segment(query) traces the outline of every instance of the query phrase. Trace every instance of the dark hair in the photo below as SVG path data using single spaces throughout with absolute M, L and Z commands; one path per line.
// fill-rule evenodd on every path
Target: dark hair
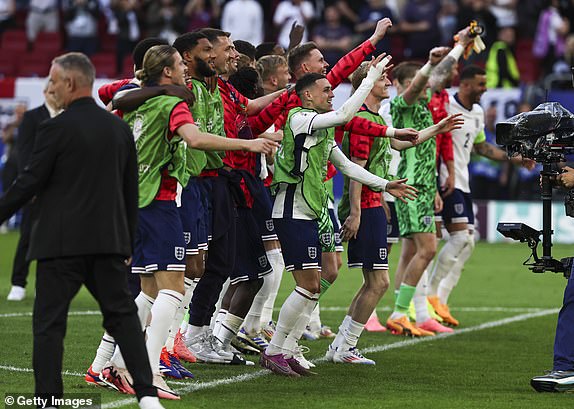
M 158 45 L 168 45 L 167 41 L 163 39 L 155 37 L 150 37 L 142 40 L 137 43 L 133 50 L 132 55 L 133 60 L 136 70 L 140 70 L 142 67 L 145 54 L 151 47 Z
M 256 50 L 254 45 L 249 42 L 242 40 L 236 40 L 233 42 L 236 49 L 238 53 L 248 56 L 253 62 L 256 58 L 255 57 Z
M 318 48 L 314 42 L 307 42 L 299 45 L 290 50 L 287 57 L 289 69 L 293 74 L 297 69 L 308 57 L 311 51 Z
M 267 55 L 271 55 L 275 54 L 274 50 L 278 43 L 274 42 L 265 42 L 260 44 L 254 49 L 256 50 L 255 55 L 255 59 L 258 60 L 262 57 Z
M 460 80 L 461 82 L 465 80 L 472 79 L 476 76 L 479 75 L 486 75 L 486 71 L 482 68 L 476 65 L 468 65 L 461 71 L 460 76 Z
M 241 94 L 250 99 L 254 99 L 263 95 L 263 90 L 261 86 L 259 73 L 252 67 L 246 66 L 241 68 L 234 74 L 229 77 L 229 81 Z
M 53 59 L 52 64 L 58 64 L 68 75 L 71 71 L 75 73 L 75 77 L 79 85 L 83 87 L 92 87 L 95 77 L 95 68 L 89 58 L 85 54 L 77 52 L 71 52 L 59 56 Z
M 396 79 L 402 85 L 406 80 L 411 79 L 415 77 L 416 73 L 422 66 L 420 63 L 411 61 L 402 62 L 392 69 L 392 73 L 393 79 Z
M 219 42 L 219 37 L 230 37 L 231 33 L 223 31 L 223 30 L 211 28 L 204 28 L 198 31 L 203 34 L 204 34 L 213 45 L 217 45 L 215 44 Z
M 295 87 L 295 90 L 300 99 L 303 93 L 303 92 L 312 86 L 320 79 L 327 78 L 323 74 L 315 73 L 307 73 L 297 80 Z
M 196 47 L 201 39 L 207 39 L 206 35 L 198 31 L 190 32 L 181 35 L 174 40 L 173 47 L 183 56 L 183 52 L 189 51 Z

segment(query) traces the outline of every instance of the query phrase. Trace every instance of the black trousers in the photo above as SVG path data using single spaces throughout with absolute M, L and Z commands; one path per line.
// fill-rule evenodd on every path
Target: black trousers
M 128 369 L 133 378 L 135 391 L 138 399 L 144 396 L 157 396 L 157 390 L 152 385 L 152 374 L 143 335 L 137 314 L 137 308 L 128 289 L 127 277 L 129 267 L 124 264 L 123 257 L 118 255 L 89 255 L 85 256 L 58 258 L 38 261 L 33 322 L 34 345 L 33 350 L 33 362 L 35 381 L 35 392 L 37 396 L 62 398 L 63 392 L 62 372 L 63 346 L 67 323 L 67 317 L 70 303 L 83 283 L 98 302 L 103 315 L 103 325 L 107 332 L 112 335 L 120 348 Z
M 204 273 L 194 290 L 191 302 L 189 324 L 197 326 L 209 325 L 214 312 L 216 304 L 224 284 L 229 277 L 234 267 L 235 258 L 236 220 L 237 215 L 230 183 L 226 173 L 202 183 L 210 183 L 207 190 L 210 192 L 211 216 L 211 226 L 212 239 L 209 244 L 209 248 Z
M 15 254 L 13 264 L 13 268 L 11 282 L 14 286 L 26 287 L 30 263 L 26 258 L 30 242 L 31 221 L 34 204 L 28 204 L 22 208 L 22 215 L 20 229 L 20 235 Z

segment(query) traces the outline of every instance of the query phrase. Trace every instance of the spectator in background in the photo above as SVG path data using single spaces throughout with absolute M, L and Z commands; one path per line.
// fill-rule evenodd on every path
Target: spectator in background
M 397 22 L 390 7 L 388 7 L 386 0 L 369 0 L 359 9 L 359 21 L 354 28 L 356 33 L 360 35 L 361 42 L 365 41 L 371 34 L 374 30 L 378 21 L 384 18 L 390 18 L 393 22 Z M 377 43 L 376 54 L 380 54 L 382 52 L 391 53 L 391 42 L 389 36 L 385 36 L 382 40 Z M 389 31 L 390 32 L 394 31 L 393 30 L 392 26 Z
M 497 41 L 492 46 L 489 51 L 486 65 L 487 79 L 487 88 L 516 88 L 520 83 L 520 75 L 513 52 L 512 48 L 515 42 L 516 33 L 514 27 L 503 27 L 499 32 Z
M 457 26 L 457 19 L 458 5 L 455 0 L 442 0 L 442 6 L 439 15 L 438 19 L 438 23 L 441 35 L 441 43 L 444 45 L 450 45 L 453 40 L 453 36 L 456 30 Z
M 400 25 L 400 29 L 406 33 L 407 42 L 405 52 L 406 58 L 426 60 L 431 49 L 436 46 L 441 44 L 440 31 L 438 27 L 438 18 L 441 8 L 441 4 L 440 0 L 409 0 L 404 10 L 403 16 Z
M 12 27 L 14 24 L 14 17 L 16 9 L 16 5 L 14 0 L 0 0 L 0 35 L 8 28 Z
M 285 49 L 275 42 L 265 42 L 257 45 L 256 50 L 255 59 L 258 60 L 262 57 L 268 55 L 276 55 L 285 56 Z
M 325 10 L 325 22 L 317 26 L 314 31 L 313 40 L 321 50 L 326 61 L 332 66 L 351 49 L 353 44 L 352 33 L 350 29 L 341 23 L 341 16 L 339 10 L 334 6 L 328 6 Z
M 89 56 L 93 54 L 97 51 L 98 43 L 98 26 L 99 8 L 97 0 L 62 0 L 62 7 L 67 37 L 67 50 L 81 52 Z
M 186 27 L 186 22 L 181 8 L 175 0 L 162 0 L 158 1 L 152 1 L 148 7 L 146 20 L 148 32 L 148 36 L 161 38 L 172 44 L 179 35 L 185 31 Z
M 564 56 L 565 46 L 565 39 L 570 30 L 569 20 L 560 14 L 560 0 L 549 0 L 546 7 L 539 17 L 533 45 L 533 55 L 541 60 L 542 71 L 544 76 L 550 74 L 556 61 Z
M 276 27 L 280 30 L 278 38 L 278 42 L 283 48 L 288 49 L 290 44 L 289 34 L 294 23 L 296 23 L 306 28 L 314 17 L 314 8 L 310 1 L 304 0 L 283 0 L 277 7 L 273 17 L 273 21 Z M 301 42 L 307 42 L 308 34 L 305 28 Z
M 210 6 L 206 6 L 206 0 L 189 0 L 185 6 L 184 11 L 184 15 L 188 20 L 187 31 L 192 31 L 210 26 L 212 21 L 218 18 L 220 10 L 219 4 L 217 0 L 210 0 Z
M 116 0 L 113 4 L 113 10 L 118 30 L 116 50 L 116 73 L 121 74 L 123 70 L 123 62 L 125 57 L 131 54 L 132 51 L 139 40 L 141 34 L 139 25 L 137 12 L 139 7 L 137 0 Z
M 59 32 L 59 9 L 57 0 L 30 0 L 29 6 L 29 10 L 26 21 L 26 30 L 28 42 L 28 47 L 30 50 L 39 32 Z
M 471 189 L 474 198 L 484 200 L 503 200 L 508 198 L 506 193 L 509 177 L 510 164 L 506 162 L 500 162 L 489 159 L 481 155 L 473 154 L 471 162 L 469 166 Z M 497 107 L 493 104 L 486 109 L 485 114 L 485 130 L 486 142 L 496 145 L 496 135 L 495 128 L 497 117 Z
M 511 26 L 512 27 L 516 27 L 518 23 L 517 10 L 518 0 L 492 0 L 492 1 L 489 7 L 490 12 L 495 16 L 497 23 L 497 27 L 499 28 Z
M 359 12 L 360 9 L 366 1 L 364 0 L 336 0 L 332 1 L 325 1 L 327 6 L 331 3 L 335 5 L 339 11 L 342 17 L 342 23 L 351 29 L 360 21 Z M 323 14 L 324 13 L 318 14 L 318 16 Z
M 264 21 L 263 10 L 260 4 L 254 0 L 232 0 L 225 3 L 222 14 L 221 25 L 221 30 L 232 33 L 234 39 L 247 41 L 254 45 L 262 44 L 264 37 Z

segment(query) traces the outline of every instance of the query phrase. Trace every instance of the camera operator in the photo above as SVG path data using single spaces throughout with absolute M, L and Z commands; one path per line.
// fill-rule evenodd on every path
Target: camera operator
M 570 274 L 564 295 L 563 305 L 559 313 L 554 346 L 554 360 L 552 372 L 542 376 L 537 376 L 531 379 L 531 384 L 533 388 L 539 392 L 563 392 L 574 391 L 574 274 Z M 556 184 L 567 189 L 574 189 L 574 169 L 565 165 L 561 172 L 556 178 Z

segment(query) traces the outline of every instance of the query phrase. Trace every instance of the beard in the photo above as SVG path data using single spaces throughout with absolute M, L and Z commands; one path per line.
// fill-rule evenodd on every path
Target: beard
M 206 62 L 197 57 L 193 57 L 199 74 L 205 77 L 210 77 L 216 75 L 216 71 Z

